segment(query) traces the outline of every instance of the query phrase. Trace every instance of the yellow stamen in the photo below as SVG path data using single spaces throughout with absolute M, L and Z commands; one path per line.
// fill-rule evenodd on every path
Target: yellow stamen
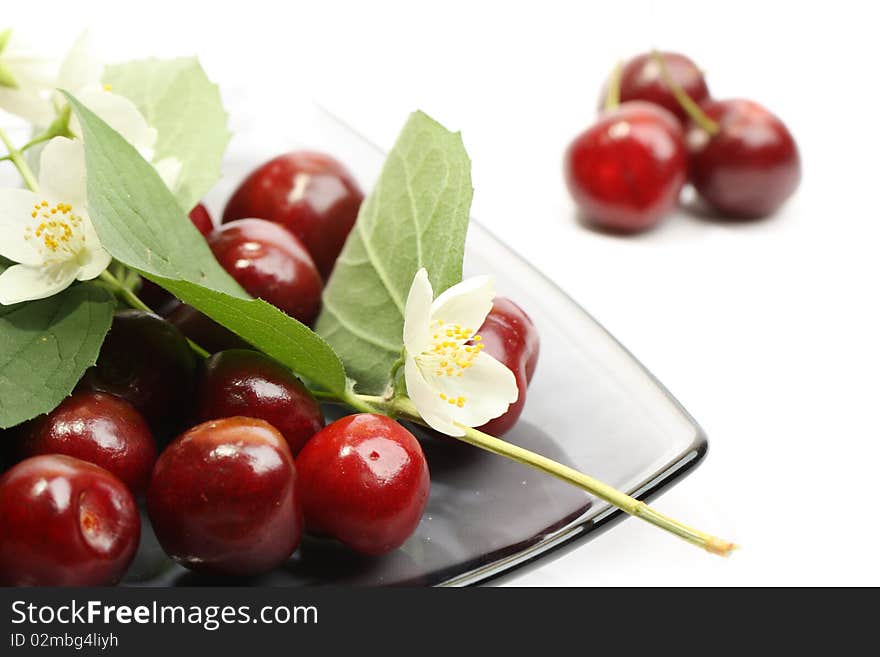
M 25 240 L 36 242 L 36 247 L 43 259 L 49 263 L 76 258 L 85 246 L 85 236 L 82 219 L 71 212 L 73 206 L 63 203 L 59 203 L 50 208 L 48 201 L 44 200 L 35 205 L 31 215 L 32 219 L 43 219 L 34 226 L 26 226 L 25 231 Z
M 432 327 L 436 332 L 432 332 L 432 342 L 422 356 L 430 358 L 430 366 L 438 377 L 447 376 L 461 377 L 463 372 L 472 366 L 474 360 L 483 349 L 481 336 L 473 334 L 472 330 L 459 324 L 448 324 L 446 328 L 438 331 L 439 326 L 443 325 L 443 320 L 434 320 Z

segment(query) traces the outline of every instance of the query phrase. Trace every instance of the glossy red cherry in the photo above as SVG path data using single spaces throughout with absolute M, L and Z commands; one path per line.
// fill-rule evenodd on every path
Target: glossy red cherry
M 201 234 L 206 237 L 214 230 L 214 226 L 213 221 L 207 209 L 202 203 L 198 203 L 189 213 L 189 217 L 194 226 L 198 229 Z
M 514 302 L 504 297 L 496 297 L 493 302 L 493 307 L 478 333 L 482 338 L 485 352 L 508 367 L 515 375 L 519 393 L 517 400 L 512 404 L 504 414 L 491 420 L 478 429 L 488 434 L 500 437 L 512 428 L 519 419 L 526 401 L 527 389 L 535 370 L 540 348 L 540 340 L 538 332 L 530 317 Z
M 568 186 L 585 219 L 597 227 L 615 232 L 635 232 L 652 227 L 675 207 L 687 176 L 687 159 L 682 130 L 675 118 L 660 107 L 634 100 L 602 115 L 595 123 L 572 142 L 565 157 L 565 169 Z
M 295 457 L 307 441 L 324 426 L 324 418 L 320 406 L 308 390 L 292 372 L 264 354 L 250 350 L 230 350 L 214 354 L 206 363 L 198 389 L 196 407 L 199 421 L 235 416 L 254 417 L 268 422 L 284 436 Z
M 687 135 L 687 142 L 691 158 L 691 181 L 702 199 L 721 213 L 732 218 L 752 219 L 769 215 L 779 208 L 795 191 L 800 181 L 801 167 L 798 149 L 793 137 L 783 122 L 762 106 L 752 101 L 737 99 L 705 103 L 703 111 L 718 124 L 719 132 L 712 136 L 695 124 L 690 125 Z
M 174 326 L 156 315 L 136 310 L 124 310 L 116 313 L 110 330 L 102 346 L 96 366 L 87 371 L 81 383 L 81 388 L 112 394 L 129 402 L 147 419 L 154 431 L 161 434 L 177 428 L 182 420 L 188 416 L 193 397 L 197 362 L 183 334 Z
M 122 577 L 135 555 L 140 535 L 140 518 L 132 495 L 120 480 L 100 467 L 69 456 L 51 455 L 30 458 L 14 466 L 0 478 L 0 586 L 100 586 L 114 583 Z
M 301 151 L 288 153 L 275 158 L 256 169 L 238 188 L 228 202 L 223 215 L 223 223 L 244 218 L 257 217 L 281 224 L 299 238 L 310 254 L 324 279 L 328 277 L 349 233 L 355 222 L 363 196 L 354 178 L 342 164 L 328 155 L 312 152 Z
M 636 56 L 626 62 L 621 70 L 620 87 L 620 102 L 646 101 L 660 106 L 672 113 L 677 117 L 682 125 L 687 124 L 688 116 L 663 80 L 660 69 L 651 52 Z M 698 104 L 709 100 L 709 91 L 704 77 L 701 71 L 691 59 L 679 53 L 667 52 L 661 54 L 671 77 Z
M 142 277 L 140 287 L 136 292 L 139 299 L 148 307 L 161 316 L 163 316 L 173 308 L 177 302 L 176 298 L 161 287 L 146 278 Z
M 428 499 L 430 481 L 427 463 L 420 445 L 410 432 L 388 417 L 370 414 L 360 414 L 345 417 L 327 426 L 308 442 L 297 459 L 307 526 L 310 531 L 333 537 L 357 552 L 369 555 L 379 555 L 395 549 L 404 543 L 417 527 Z
M 131 404 L 117 397 L 97 392 L 76 392 L 48 414 L 30 421 L 22 428 L 18 445 L 18 455 L 23 458 L 47 454 L 62 454 L 78 458 L 102 467 L 120 479 L 136 495 L 145 492 L 156 457 L 156 445 L 147 423 Z
M 208 237 L 209 244 L 217 260 L 226 270 L 248 293 L 271 303 L 289 315 L 306 324 L 311 324 L 317 317 L 323 285 L 321 278 L 309 254 L 298 239 L 278 224 L 260 219 L 241 219 L 221 226 Z
M 297 472 L 287 443 L 277 430 L 260 419 L 233 417 L 203 423 L 185 432 L 171 443 L 158 459 L 147 495 L 148 512 L 158 540 L 168 554 L 187 568 L 216 574 L 251 575 L 265 572 L 284 562 L 298 546 L 303 528 L 302 510 L 297 491 Z

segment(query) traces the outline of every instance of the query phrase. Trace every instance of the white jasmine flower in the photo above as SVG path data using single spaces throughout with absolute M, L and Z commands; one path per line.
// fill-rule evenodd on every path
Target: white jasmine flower
M 52 106 L 47 97 L 47 93 L 51 86 L 51 74 L 48 61 L 30 54 L 16 38 L 12 30 L 0 31 L 0 108 L 39 125 L 47 125 L 52 121 L 54 114 Z
M 426 271 L 423 267 L 416 273 L 406 302 L 404 323 L 405 379 L 409 396 L 426 423 L 437 431 L 453 436 L 465 435 L 464 428 L 479 426 L 504 413 L 519 396 L 515 375 L 504 365 L 483 351 L 480 335 L 475 334 L 492 308 L 494 287 L 490 278 L 485 276 L 468 279 L 448 289 L 434 300 L 433 290 Z
M 103 84 L 104 64 L 96 55 L 88 32 L 84 32 L 78 39 L 61 65 L 57 86 L 69 92 L 136 148 L 145 159 L 153 164 L 168 187 L 174 189 L 183 163 L 175 158 L 165 158 L 157 162 L 154 161 L 155 149 L 158 134 L 131 100 L 113 92 L 111 85 Z M 82 137 L 80 125 L 76 117 L 72 115 L 69 128 L 78 139 Z M 59 99 L 58 103 L 63 105 L 64 101 Z
M 111 262 L 111 256 L 102 248 L 87 212 L 86 201 L 86 171 L 84 150 L 81 142 L 59 137 L 49 141 L 41 154 L 39 176 L 40 193 L 19 189 L 0 190 L 0 255 L 17 263 L 0 274 L 0 304 L 10 304 L 49 297 L 65 289 L 76 280 L 90 280 L 101 274 Z

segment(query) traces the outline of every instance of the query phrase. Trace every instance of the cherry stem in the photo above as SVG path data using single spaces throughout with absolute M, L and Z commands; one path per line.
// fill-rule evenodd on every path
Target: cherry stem
M 617 108 L 620 104 L 620 94 L 623 65 L 622 60 L 618 60 L 609 79 L 607 92 L 604 103 L 604 111 L 611 111 Z
M 309 389 L 310 394 L 316 399 L 324 402 L 341 404 L 346 403 L 341 400 L 338 395 L 334 393 L 321 390 Z
M 120 281 L 111 273 L 107 269 L 100 274 L 99 278 L 109 287 L 126 303 L 132 308 L 153 314 L 158 314 L 146 304 L 130 289 Z M 205 359 L 209 358 L 212 354 L 187 337 L 187 341 L 191 350 L 199 356 Z
M 652 58 L 658 66 L 662 80 L 671 91 L 678 102 L 692 120 L 711 136 L 717 135 L 720 130 L 718 123 L 708 116 L 671 75 L 665 60 L 657 50 L 652 50 Z
M 32 192 L 39 192 L 39 185 L 34 175 L 23 156 L 21 150 L 15 148 L 6 132 L 0 127 L 0 141 L 2 141 L 8 152 L 7 158 L 16 166 L 26 185 Z
M 353 390 L 349 388 L 346 392 L 341 401 L 364 413 L 371 413 L 386 414 L 382 408 L 373 405 L 374 400 L 382 401 L 382 398 L 355 394 Z
M 632 516 L 652 524 L 716 555 L 727 556 L 736 548 L 735 544 L 694 529 L 658 512 L 644 503 L 590 476 L 545 457 L 472 428 L 465 428 L 465 435 L 456 438 L 471 445 L 545 472 L 592 494 Z M 397 397 L 391 400 L 381 398 L 360 396 L 365 400 L 387 409 L 395 416 L 427 426 L 412 401 L 406 397 Z

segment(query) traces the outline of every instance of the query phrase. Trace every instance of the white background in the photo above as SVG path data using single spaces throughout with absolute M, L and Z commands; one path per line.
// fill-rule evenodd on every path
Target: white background
M 316 98 L 387 149 L 408 112 L 420 107 L 451 128 L 461 130 L 473 161 L 474 215 L 557 282 L 636 354 L 702 423 L 710 436 L 711 452 L 701 468 L 655 502 L 659 510 L 743 544 L 742 550 L 727 560 L 715 558 L 633 520 L 512 583 L 521 585 L 752 584 L 880 584 L 877 550 L 878 380 L 880 321 L 877 290 L 880 237 L 877 18 L 870 3 L 563 2 L 276 2 L 31 2 L 4 0 L 2 22 L 20 27 L 49 51 L 62 53 L 87 24 L 111 60 L 157 55 L 199 54 L 210 75 L 226 89 L 271 88 L 279 105 Z M 560 159 L 567 142 L 591 120 L 601 82 L 616 60 L 654 46 L 686 52 L 705 70 L 714 96 L 755 98 L 783 117 L 799 142 L 805 169 L 801 189 L 780 214 L 767 221 L 745 225 L 708 223 L 678 212 L 654 232 L 630 239 L 600 235 L 578 225 L 562 181 Z M 253 106 L 254 117 L 269 109 Z

